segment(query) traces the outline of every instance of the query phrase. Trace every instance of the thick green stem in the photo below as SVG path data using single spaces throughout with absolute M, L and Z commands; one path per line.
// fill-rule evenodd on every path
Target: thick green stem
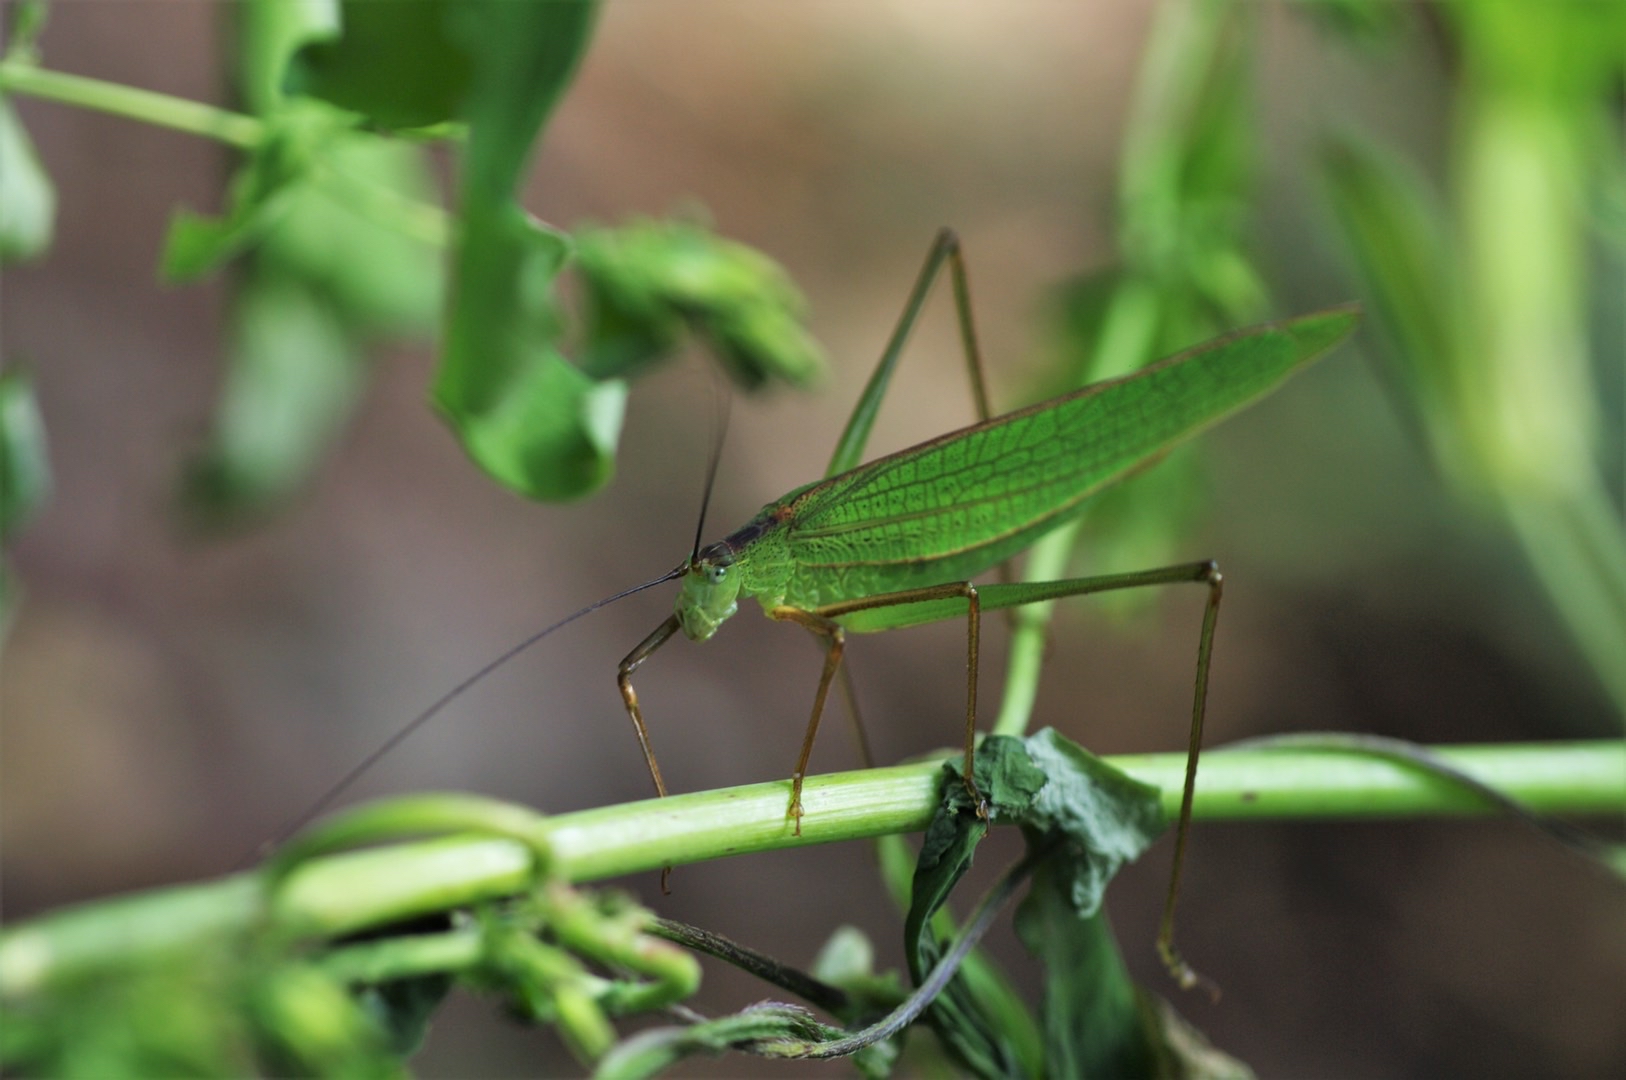
M 256 147 L 264 136 L 264 124 L 258 119 L 218 107 L 111 82 L 44 69 L 23 61 L 0 61 L 0 92 L 20 94 L 93 110 L 224 142 L 244 151 Z
M 238 935 L 256 924 L 274 901 L 279 922 L 315 936 L 342 935 L 412 916 L 512 895 L 532 883 L 533 855 L 516 841 L 469 837 L 406 844 L 314 859 L 292 871 L 272 901 L 259 875 L 245 875 L 96 902 L 44 916 L 0 934 L 0 1001 L 19 999 L 55 981 L 147 955 Z M 939 760 L 904 766 L 810 778 L 804 788 L 802 834 L 797 837 L 785 816 L 787 781 L 605 807 L 551 818 L 546 833 L 555 872 L 568 881 L 583 882 L 738 854 L 921 830 L 933 812 Z M 1200 820 L 1289 820 L 1483 815 L 1490 812 L 1480 798 L 1436 776 L 1371 755 L 1286 748 L 1212 752 L 1204 757 L 1193 814 Z M 1438 748 L 1437 756 L 1541 813 L 1626 813 L 1626 742 L 1596 742 Z M 1184 763 L 1181 753 L 1111 758 L 1128 773 L 1164 789 L 1166 809 L 1177 809 Z

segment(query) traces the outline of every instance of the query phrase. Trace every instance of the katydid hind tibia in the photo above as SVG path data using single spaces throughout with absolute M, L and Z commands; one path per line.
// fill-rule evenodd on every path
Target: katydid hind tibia
M 800 832 L 802 786 L 812 746 L 833 680 L 840 671 L 846 636 L 959 618 L 967 624 L 967 689 L 963 781 L 978 802 L 972 777 L 981 613 L 1090 593 L 1185 582 L 1207 585 L 1209 593 L 1199 645 L 1187 767 L 1170 885 L 1158 944 L 1166 964 L 1184 986 L 1198 980 L 1173 949 L 1172 922 L 1190 815 L 1221 582 L 1216 563 L 1204 561 L 1129 573 L 1051 581 L 972 583 L 1085 509 L 1089 497 L 1158 459 L 1167 451 L 1270 392 L 1291 374 L 1348 338 L 1359 318 L 1355 308 L 1338 308 L 1235 332 L 1131 373 L 991 419 L 970 312 L 964 267 L 955 235 L 945 230 L 931 251 L 896 330 L 848 423 L 826 476 L 766 505 L 750 522 L 707 547 L 697 541 L 689 558 L 665 575 L 589 606 L 521 642 L 445 694 L 338 782 L 294 827 L 302 827 L 372 765 L 486 674 L 566 623 L 620 598 L 675 578 L 682 579 L 673 614 L 622 660 L 616 678 L 657 793 L 667 793 L 631 677 L 650 656 L 676 634 L 704 642 L 737 610 L 740 599 L 755 599 L 770 618 L 802 624 L 822 641 L 826 657 L 788 795 L 787 819 Z M 946 262 L 952 271 L 960 329 L 980 422 L 859 465 L 882 395 L 933 280 Z

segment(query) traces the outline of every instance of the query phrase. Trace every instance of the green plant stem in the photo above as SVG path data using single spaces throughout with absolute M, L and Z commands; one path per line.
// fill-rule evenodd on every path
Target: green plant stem
M 0 1001 L 13 1001 L 56 981 L 157 952 L 229 939 L 257 924 L 270 902 L 277 906 L 278 922 L 314 936 L 343 935 L 413 916 L 513 895 L 532 883 L 533 859 L 526 847 L 512 840 L 466 837 L 411 843 L 313 859 L 292 871 L 274 899 L 267 896 L 263 877 L 249 874 L 107 900 L 48 914 L 0 934 Z M 931 815 L 940 760 L 902 766 L 809 778 L 804 790 L 805 819 L 798 837 L 785 819 L 786 781 L 604 807 L 551 818 L 547 834 L 558 876 L 578 883 L 732 855 L 920 830 Z M 1211 752 L 1203 758 L 1194 813 L 1201 821 L 1474 816 L 1490 813 L 1481 799 L 1435 776 L 1371 755 L 1285 748 Z M 1626 743 L 1614 741 L 1445 747 L 1433 751 L 1446 761 L 1541 813 L 1626 813 Z M 1170 813 L 1178 806 L 1184 759 L 1181 753 L 1110 758 L 1131 775 L 1162 788 Z
M 18 60 L 0 61 L 0 91 L 66 104 L 219 141 L 242 151 L 252 151 L 261 144 L 270 128 L 260 118 L 198 102 L 115 83 L 46 69 Z M 317 170 L 317 179 L 341 201 L 374 222 L 431 245 L 447 247 L 453 236 L 454 222 L 442 207 L 411 198 L 377 183 L 322 163 Z
M 0 91 L 19 94 L 93 110 L 220 141 L 242 150 L 254 149 L 264 137 L 265 126 L 259 119 L 218 107 L 111 82 L 41 68 L 30 63 L 11 60 L 0 62 Z

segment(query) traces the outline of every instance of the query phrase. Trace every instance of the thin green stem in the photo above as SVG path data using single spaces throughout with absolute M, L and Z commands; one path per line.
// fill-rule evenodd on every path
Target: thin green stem
M 799 837 L 785 818 L 786 781 L 604 807 L 549 819 L 546 833 L 555 872 L 566 881 L 584 882 L 732 855 L 920 830 L 932 815 L 941 761 L 810 778 L 804 788 L 805 815 Z M 292 871 L 276 896 L 278 921 L 312 935 L 342 935 L 411 917 L 514 895 L 533 883 L 533 857 L 525 846 L 513 840 L 457 837 L 316 858 Z M 54 981 L 148 955 L 223 940 L 261 922 L 268 896 L 262 875 L 247 874 L 108 900 L 49 914 L 0 934 L 0 1001 L 14 1001 Z M 1401 763 L 1365 754 L 1283 748 L 1213 752 L 1204 759 L 1193 813 L 1198 820 L 1276 820 L 1473 816 L 1491 813 L 1480 796 Z M 1626 743 L 1614 741 L 1436 748 L 1439 757 L 1541 813 L 1621 813 L 1626 810 Z M 1109 759 L 1135 777 L 1160 787 L 1171 814 L 1180 800 L 1184 754 L 1158 754 Z
M 316 167 L 315 178 L 351 209 L 375 223 L 431 246 L 450 247 L 456 228 L 454 219 L 443 207 L 408 196 L 370 179 L 358 176 L 325 162 Z
M 120 84 L 50 70 L 15 60 L 0 61 L 0 91 L 28 96 L 97 111 L 220 141 L 242 150 L 254 149 L 264 137 L 265 125 L 256 118 L 222 108 Z

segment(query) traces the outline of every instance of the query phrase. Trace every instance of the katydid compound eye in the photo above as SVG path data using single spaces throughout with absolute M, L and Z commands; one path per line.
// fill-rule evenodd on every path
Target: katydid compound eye
M 721 583 L 725 578 L 728 568 L 724 565 L 714 565 L 709 568 L 709 578 L 712 583 Z

